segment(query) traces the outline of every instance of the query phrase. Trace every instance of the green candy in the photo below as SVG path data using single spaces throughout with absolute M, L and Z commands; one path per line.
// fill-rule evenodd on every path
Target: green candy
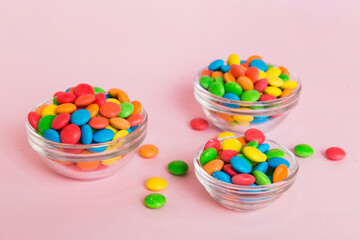
M 268 64 L 267 67 L 269 69 L 274 68 L 274 65 Z
M 102 93 L 106 94 L 105 93 L 105 92 L 102 88 L 98 87 L 93 87 L 93 88 L 95 92 L 95 94 Z
M 225 91 L 225 93 L 233 93 L 239 96 L 240 96 L 242 92 L 242 88 L 241 87 L 238 83 L 234 82 L 228 82 L 224 85 Z
M 254 110 L 261 110 L 265 108 L 262 106 L 251 106 L 250 108 Z
M 186 174 L 189 168 L 188 164 L 185 162 L 180 160 L 176 160 L 171 162 L 168 164 L 168 169 L 170 173 L 174 175 L 178 175 L 178 176 Z
M 154 193 L 147 195 L 144 200 L 145 205 L 149 208 L 154 209 L 160 208 L 165 205 L 166 202 L 166 198 L 161 194 L 157 193 Z
M 125 118 L 129 117 L 133 112 L 134 111 L 134 107 L 131 103 L 127 102 L 122 102 L 124 103 L 120 103 L 121 112 L 120 113 L 118 116 L 118 117 Z
M 200 158 L 200 164 L 203 166 L 208 162 L 213 160 L 216 159 L 217 155 L 217 152 L 215 148 L 210 148 L 206 149 L 201 155 Z
M 255 181 L 257 185 L 267 185 L 271 184 L 271 181 L 268 176 L 264 173 L 257 170 L 253 171 L 252 173 L 256 180 Z
M 39 121 L 38 124 L 38 128 L 41 133 L 44 133 L 46 130 L 51 128 L 51 124 L 53 120 L 56 117 L 53 115 L 45 115 L 47 116 L 43 116 Z
M 252 141 L 248 142 L 245 146 L 251 146 L 257 148 L 259 144 L 258 143 L 257 141 Z
M 215 82 L 218 82 L 223 84 L 224 86 L 224 78 L 222 77 L 217 77 L 216 79 L 215 77 Z
M 242 101 L 254 102 L 258 100 L 259 100 L 260 96 L 260 93 L 256 90 L 248 90 L 244 91 L 241 95 L 241 97 L 240 97 Z
M 289 75 L 283 73 L 281 74 L 280 74 L 279 78 L 280 78 L 284 81 L 288 81 L 290 77 L 289 76 Z
M 267 160 L 271 159 L 272 158 L 277 157 L 284 158 L 285 156 L 285 152 L 283 150 L 279 149 L 272 149 L 268 151 L 264 154 L 267 156 Z
M 210 76 L 202 76 L 199 81 L 201 86 L 206 89 L 208 89 L 210 85 L 210 84 L 214 82 L 214 79 Z
M 210 84 L 208 91 L 213 94 L 217 96 L 222 97 L 225 93 L 225 91 L 224 84 L 223 84 L 219 82 L 214 82 Z
M 295 145 L 294 152 L 297 156 L 305 158 L 306 157 L 311 157 L 309 156 L 313 155 L 314 151 L 312 147 L 306 144 L 300 144 L 296 146 Z
M 54 97 L 53 100 L 53 104 L 56 105 L 61 105 L 56 101 L 56 97 Z

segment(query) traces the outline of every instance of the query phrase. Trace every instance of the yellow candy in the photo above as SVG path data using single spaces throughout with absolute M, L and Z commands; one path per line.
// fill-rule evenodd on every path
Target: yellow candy
M 242 145 L 240 141 L 238 139 L 234 138 L 228 138 L 230 139 L 225 139 L 222 143 L 222 150 L 233 150 L 237 152 L 240 152 Z
M 113 102 L 119 104 L 120 104 L 120 101 L 118 99 L 112 98 L 108 98 L 110 99 L 106 99 L 106 102 Z
M 165 189 L 167 185 L 167 183 L 165 179 L 158 177 L 152 177 L 147 180 L 145 184 L 148 189 L 154 191 L 159 191 Z
M 243 148 L 243 153 L 247 159 L 248 159 L 254 162 L 263 162 L 267 160 L 265 158 L 264 160 L 263 153 L 261 151 L 254 147 L 248 146 Z
M 116 157 L 104 160 L 101 161 L 101 164 L 106 165 L 111 165 L 118 161 L 118 160 L 122 158 L 121 155 L 120 157 Z
M 49 115 L 54 115 L 54 116 L 56 115 L 56 111 L 55 111 L 58 106 L 56 105 L 49 105 L 47 106 L 43 109 L 41 116 L 42 114 L 42 116 Z
M 281 73 L 281 69 L 279 68 L 273 67 L 275 68 L 271 68 L 266 71 L 267 76 L 272 76 L 279 77 Z
M 277 88 L 279 87 L 274 87 L 270 86 L 268 87 L 263 91 L 267 94 L 273 95 L 273 96 L 277 97 L 281 95 L 282 93 L 281 89 Z
M 238 55 L 234 54 L 231 54 L 228 58 L 227 64 L 230 66 L 233 64 L 237 64 L 240 65 L 240 57 L 239 59 Z
M 253 116 L 239 115 L 235 115 L 234 114 L 233 119 L 236 121 L 241 124 L 245 124 L 250 122 L 254 120 L 254 117 Z
M 110 129 L 111 130 L 116 134 L 118 130 L 114 128 L 110 125 L 109 125 L 104 129 Z
M 266 161 L 267 159 L 267 155 L 265 154 L 263 154 L 263 161 Z
M 267 75 L 264 71 L 260 70 L 259 71 L 259 75 L 258 79 L 266 78 L 267 76 Z
M 121 138 L 128 135 L 129 133 L 129 132 L 125 130 L 121 130 L 116 133 L 115 134 L 114 138 L 112 139 L 115 140 Z
M 278 77 L 274 76 L 269 76 L 267 77 L 269 85 L 273 86 L 274 87 L 279 87 L 283 86 L 284 83 L 282 79 Z
M 235 134 L 230 132 L 224 132 L 220 133 L 217 137 L 218 138 L 228 137 L 231 136 L 235 136 Z
M 297 82 L 295 81 L 288 80 L 290 81 L 285 81 L 283 85 L 282 86 L 283 89 L 288 88 L 295 89 L 297 86 Z

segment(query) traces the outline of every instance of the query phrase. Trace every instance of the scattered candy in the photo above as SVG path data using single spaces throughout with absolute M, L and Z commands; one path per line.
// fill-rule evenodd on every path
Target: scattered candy
M 306 144 L 300 144 L 296 146 L 295 145 L 294 152 L 295 154 L 300 157 L 306 158 L 307 157 L 311 157 L 309 156 L 313 155 L 314 151 L 312 147 Z
M 159 151 L 157 147 L 151 144 L 145 144 L 147 145 L 143 145 L 139 150 L 139 153 L 141 157 L 146 158 L 151 158 L 155 157 L 158 153 Z
M 188 164 L 185 162 L 180 160 L 176 160 L 171 162 L 168 164 L 168 169 L 170 173 L 174 175 L 178 175 L 178 176 L 186 174 L 189 168 Z
M 195 130 L 203 130 L 207 128 L 209 124 L 208 121 L 202 118 L 196 118 L 192 119 L 190 123 L 191 127 Z
M 332 148 L 328 148 L 325 153 L 327 158 L 330 160 L 337 161 L 344 159 L 346 155 L 345 151 L 341 148 L 337 147 L 330 147 Z
M 167 185 L 167 183 L 165 179 L 158 177 L 152 177 L 148 179 L 145 184 L 148 189 L 154 191 L 159 191 L 165 189 Z
M 221 181 L 232 184 L 246 186 L 267 185 L 282 181 L 288 176 L 288 170 L 291 166 L 290 162 L 285 159 L 285 152 L 280 149 L 270 149 L 270 145 L 265 142 L 266 138 L 263 132 L 257 129 L 249 129 L 244 133 L 244 137 L 236 137 L 229 133 L 221 133 L 220 136 L 225 136 L 229 135 L 231 137 L 225 139 L 221 142 L 217 139 L 211 139 L 206 143 L 199 160 L 204 171 L 209 175 Z
M 147 195 L 144 200 L 145 205 L 149 208 L 154 209 L 160 208 L 165 205 L 166 202 L 166 198 L 161 194 L 157 193 L 154 193 Z

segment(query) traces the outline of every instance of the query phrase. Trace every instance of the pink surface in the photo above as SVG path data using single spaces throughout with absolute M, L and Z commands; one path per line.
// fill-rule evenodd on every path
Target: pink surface
M 359 63 L 359 1 L 349 1 L 140 1 L 20 1 L 1 0 L 0 5 L 0 68 L 2 112 L 1 116 L 0 221 L 0 239 L 217 239 L 221 238 L 262 239 L 359 239 L 358 218 L 360 213 L 358 136 L 360 135 L 358 98 L 360 85 L 358 69 Z M 233 52 L 245 57 L 257 53 L 270 62 L 284 64 L 298 74 L 304 85 L 300 103 L 281 126 L 268 133 L 268 137 L 278 141 L 291 148 L 299 143 L 309 143 L 317 152 L 309 159 L 300 159 L 300 171 L 295 185 L 274 204 L 262 210 L 249 213 L 232 212 L 214 202 L 196 179 L 191 165 L 193 155 L 200 145 L 220 132 L 212 126 L 207 131 L 197 132 L 189 128 L 189 122 L 193 117 L 204 116 L 192 93 L 192 79 L 199 69 L 215 58 L 225 58 Z M 142 101 L 150 116 L 148 136 L 145 142 L 159 146 L 160 152 L 155 159 L 143 159 L 137 156 L 120 172 L 112 177 L 98 181 L 84 182 L 67 179 L 54 173 L 43 164 L 27 142 L 24 123 L 27 112 L 36 104 L 45 99 L 52 93 L 81 82 L 85 82 L 106 88 L 115 87 L 124 88 L 132 97 Z M 161 209 L 151 210 L 144 207 L 142 201 L 149 192 L 144 186 L 145 180 L 153 175 L 168 179 L 168 187 L 163 193 L 169 202 Z M 183 178 L 170 175 L 166 170 L 167 162 L 177 159 L 187 160 L 191 167 L 188 175 Z M 327 161 L 323 155 L 326 147 L 341 146 L 348 152 L 346 159 L 339 162 Z

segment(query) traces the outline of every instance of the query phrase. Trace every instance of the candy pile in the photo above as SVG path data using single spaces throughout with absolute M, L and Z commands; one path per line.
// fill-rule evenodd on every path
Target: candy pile
M 97 87 L 93 87 L 88 84 L 83 83 L 64 91 L 56 92 L 53 96 L 53 104 L 45 104 L 38 107 L 35 111 L 28 114 L 28 121 L 38 134 L 49 140 L 60 143 L 73 144 L 85 144 L 102 143 L 121 138 L 129 134 L 143 122 L 144 118 L 141 112 L 141 104 L 137 101 L 130 102 L 128 95 L 122 90 L 114 88 L 109 90 L 107 95 L 103 89 Z
M 279 98 L 283 98 L 292 94 L 294 89 L 297 87 L 297 82 L 290 79 L 290 74 L 286 68 L 282 66 L 278 67 L 265 63 L 261 57 L 257 56 L 251 56 L 245 61 L 240 61 L 240 59 L 235 53 L 229 56 L 226 66 L 223 60 L 219 59 L 212 62 L 201 74 L 200 81 L 200 85 L 214 95 L 231 100 L 252 102 L 259 101 L 261 102 L 275 100 Z M 228 107 L 235 108 L 239 108 L 239 106 L 234 104 L 227 104 Z
M 213 177 L 224 182 L 238 185 L 249 186 L 266 185 L 284 180 L 287 177 L 290 164 L 285 158 L 285 152 L 280 149 L 269 149 L 270 145 L 265 142 L 265 137 L 264 133 L 257 129 L 251 128 L 246 131 L 243 137 L 235 138 L 234 137 L 225 139 L 222 143 L 216 138 L 210 139 L 205 145 L 202 153 L 200 157 L 200 164 L 207 173 Z M 226 132 L 219 135 L 218 138 L 236 135 Z

